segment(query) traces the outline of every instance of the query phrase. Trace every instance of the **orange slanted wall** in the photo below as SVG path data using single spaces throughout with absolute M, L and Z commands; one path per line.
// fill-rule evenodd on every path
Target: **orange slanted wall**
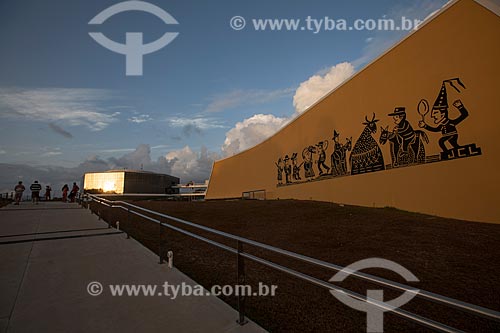
M 241 197 L 244 191 L 265 190 L 267 199 L 297 199 L 316 200 L 377 207 L 389 206 L 411 211 L 469 220 L 500 223 L 500 42 L 500 18 L 492 11 L 472 0 L 461 0 L 450 5 L 430 21 L 297 118 L 275 135 L 255 147 L 214 164 L 206 198 L 213 199 Z M 405 107 L 406 119 L 416 135 L 403 141 L 400 131 L 392 133 L 396 125 L 392 114 L 397 107 Z M 446 109 L 448 125 L 452 124 L 458 135 L 455 145 L 449 134 L 455 131 L 448 126 L 444 135 L 438 121 Z M 332 163 L 332 154 L 347 147 L 347 138 L 352 138 L 351 150 L 346 150 L 344 169 L 342 155 Z M 359 137 L 371 122 L 377 131 L 368 133 L 374 140 Z M 383 145 L 380 140 L 382 128 L 387 128 L 394 144 L 389 140 Z M 439 130 L 435 132 L 419 126 L 423 113 L 425 123 Z M 294 176 L 291 158 L 296 152 L 298 171 Z M 312 161 L 312 172 L 306 173 L 303 162 Z M 323 172 L 320 176 L 318 162 L 322 160 L 324 156 Z M 460 120 L 464 107 L 469 116 Z M 439 140 L 444 140 L 445 150 L 440 147 Z M 427 110 L 424 103 L 418 103 L 424 99 L 428 102 Z M 340 135 L 334 139 L 334 130 Z

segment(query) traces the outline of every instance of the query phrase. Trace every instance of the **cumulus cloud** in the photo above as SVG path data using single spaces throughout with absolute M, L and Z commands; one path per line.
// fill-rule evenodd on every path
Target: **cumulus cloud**
M 113 168 L 117 168 L 122 169 L 122 168 L 129 169 L 133 169 L 138 170 L 151 167 L 152 162 L 150 154 L 151 152 L 150 146 L 146 144 L 140 144 L 135 150 L 131 152 L 126 154 L 119 158 L 114 158 L 112 157 L 108 159 L 108 162 L 112 164 Z
M 104 129 L 111 123 L 117 120 L 116 117 L 120 112 L 110 112 L 102 106 L 103 102 L 110 100 L 112 97 L 110 91 L 95 89 L 71 88 L 38 88 L 30 89 L 8 88 L 0 88 L 0 106 L 4 110 L 0 113 L 0 117 L 36 121 L 56 122 L 65 124 L 71 126 L 85 126 L 94 131 L 99 131 Z
M 244 105 L 256 105 L 270 102 L 281 98 L 290 96 L 294 90 L 293 88 L 284 88 L 286 89 L 270 90 L 237 90 L 223 94 L 218 95 L 212 98 L 204 112 L 219 112 Z
M 322 75 L 318 74 L 311 77 L 307 80 L 301 83 L 297 89 L 293 98 L 293 104 L 297 113 L 302 113 L 308 108 L 355 73 L 354 66 L 348 62 L 343 62 L 331 67 L 326 74 Z
M 236 123 L 235 127 L 234 127 L 226 133 L 226 137 L 222 149 L 225 156 L 230 156 L 258 144 L 275 133 L 287 123 L 289 119 L 277 117 L 271 114 L 257 114 L 240 122 Z
M 331 67 L 301 83 L 295 91 L 293 98 L 293 102 L 296 112 L 288 117 L 277 117 L 271 114 L 257 114 L 238 123 L 226 133 L 226 137 L 223 145 L 221 149 L 225 156 L 230 156 L 254 146 L 260 143 L 277 132 L 297 115 L 301 113 L 343 82 L 355 73 L 353 65 L 347 62 L 343 62 Z
M 73 135 L 59 126 L 53 123 L 49 123 L 49 128 L 56 133 L 61 135 L 66 138 L 73 138 Z
M 202 147 L 199 152 L 194 151 L 188 146 L 186 146 L 179 150 L 173 151 L 166 154 L 165 158 L 169 166 L 172 174 L 180 178 L 184 182 L 192 180 L 196 182 L 202 182 L 209 178 L 213 162 L 221 156 L 214 152 L 209 152 L 206 147 Z

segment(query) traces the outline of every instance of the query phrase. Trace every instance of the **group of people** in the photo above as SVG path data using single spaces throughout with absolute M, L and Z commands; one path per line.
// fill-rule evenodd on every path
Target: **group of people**
M 79 188 L 75 181 L 70 192 L 69 187 L 66 183 L 61 189 L 62 193 L 62 202 L 74 202 L 79 189 Z M 38 204 L 40 197 L 40 193 L 42 190 L 42 186 L 36 179 L 30 186 L 31 195 L 31 199 L 34 204 Z M 19 205 L 23 195 L 26 188 L 20 180 L 14 189 L 15 193 L 15 205 Z M 46 185 L 44 195 L 45 201 L 50 201 L 52 189 L 50 185 Z

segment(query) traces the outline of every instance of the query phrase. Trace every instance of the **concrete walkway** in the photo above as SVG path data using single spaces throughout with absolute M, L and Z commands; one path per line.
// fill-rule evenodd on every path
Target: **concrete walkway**
M 162 289 L 165 281 L 172 285 L 188 284 L 192 286 L 196 283 L 176 269 L 168 269 L 167 265 L 159 265 L 157 256 L 133 239 L 126 239 L 125 233 L 117 234 L 117 229 L 108 229 L 107 224 L 76 204 L 50 203 L 41 202 L 38 206 L 23 202 L 20 206 L 8 205 L 0 210 L 0 332 L 201 332 L 265 332 L 253 322 L 240 327 L 236 322 L 238 312 L 214 296 L 179 296 L 174 300 L 164 296 L 111 296 L 108 284 L 146 284 L 155 285 Z M 91 296 L 87 291 L 88 284 L 94 281 L 100 282 L 105 288 L 100 296 Z

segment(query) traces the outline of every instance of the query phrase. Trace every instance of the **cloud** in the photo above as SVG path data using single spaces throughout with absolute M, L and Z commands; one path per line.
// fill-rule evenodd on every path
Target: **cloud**
M 65 130 L 59 126 L 53 123 L 49 123 L 49 128 L 54 131 L 54 132 L 63 136 L 64 137 L 69 138 L 73 138 L 73 135 Z
M 145 114 L 141 114 L 137 116 L 133 116 L 127 120 L 130 122 L 139 124 L 141 123 L 153 120 L 149 115 Z
M 142 169 L 147 168 L 152 166 L 152 162 L 150 154 L 151 153 L 150 146 L 146 144 L 140 144 L 135 150 L 122 156 L 123 157 L 117 158 L 112 157 L 107 160 L 113 165 L 113 168 L 117 168 L 122 169 L 122 168 L 139 170 Z
M 275 133 L 285 125 L 289 120 L 289 118 L 282 118 L 269 114 L 257 114 L 240 122 L 236 123 L 236 125 L 226 133 L 226 137 L 222 149 L 225 156 L 231 156 L 239 152 L 254 146 L 258 144 Z
M 169 166 L 172 174 L 180 178 L 184 182 L 192 180 L 196 182 L 202 182 L 209 178 L 213 163 L 216 159 L 220 158 L 220 155 L 214 152 L 209 152 L 206 147 L 202 147 L 198 153 L 194 151 L 188 146 L 186 146 L 179 150 L 173 151 L 166 154 L 165 158 Z
M 221 128 L 225 128 L 219 121 L 212 118 L 200 116 L 195 116 L 194 118 L 176 117 L 172 117 L 167 119 L 168 124 L 172 127 L 177 128 L 182 128 L 183 135 L 186 137 L 190 137 L 193 134 L 202 134 L 203 130 Z
M 0 117 L 7 118 L 35 121 L 42 121 L 62 123 L 69 126 L 85 126 L 94 131 L 99 131 L 104 129 L 111 123 L 117 120 L 116 116 L 120 114 L 119 112 L 110 113 L 107 108 L 102 106 L 105 102 L 109 101 L 112 97 L 111 93 L 106 90 L 77 88 L 37 88 L 31 89 L 9 88 L 0 88 L 0 105 L 3 109 L 0 115 Z
M 238 123 L 226 133 L 226 137 L 223 146 L 220 148 L 225 156 L 231 156 L 256 145 L 260 143 L 277 132 L 297 115 L 303 112 L 312 105 L 351 76 L 355 71 L 353 65 L 347 62 L 344 62 L 323 70 L 301 83 L 295 91 L 293 98 L 293 103 L 295 107 L 295 113 L 287 117 L 277 117 L 271 114 L 257 114 Z
M 266 103 L 289 96 L 293 93 L 294 89 L 292 88 L 285 88 L 287 89 L 270 90 L 272 91 L 264 90 L 237 90 L 213 97 L 211 101 L 205 110 L 205 112 L 222 112 L 222 111 L 238 107 L 244 105 L 256 105 Z
M 191 118 L 181 117 L 171 117 L 167 119 L 168 124 L 172 127 L 179 128 L 183 128 L 189 126 L 195 127 L 203 130 L 207 129 L 222 128 L 224 127 L 220 122 L 212 118 L 200 116 L 195 116 Z
M 130 152 L 136 150 L 133 148 L 116 148 L 114 149 L 106 149 L 98 150 L 99 153 L 113 153 L 126 152 Z
M 49 157 L 61 155 L 63 153 L 60 151 L 48 151 L 50 152 L 46 152 L 41 155 L 43 157 Z
M 293 98 L 293 104 L 297 113 L 301 113 L 354 74 L 354 66 L 348 62 L 343 62 L 331 67 L 327 73 L 323 75 L 318 74 L 311 77 L 307 80 L 301 83 L 297 89 Z
M 189 137 L 194 133 L 198 134 L 202 134 L 202 132 L 201 128 L 191 124 L 187 124 L 189 125 L 185 125 L 182 130 L 184 135 L 184 136 Z

